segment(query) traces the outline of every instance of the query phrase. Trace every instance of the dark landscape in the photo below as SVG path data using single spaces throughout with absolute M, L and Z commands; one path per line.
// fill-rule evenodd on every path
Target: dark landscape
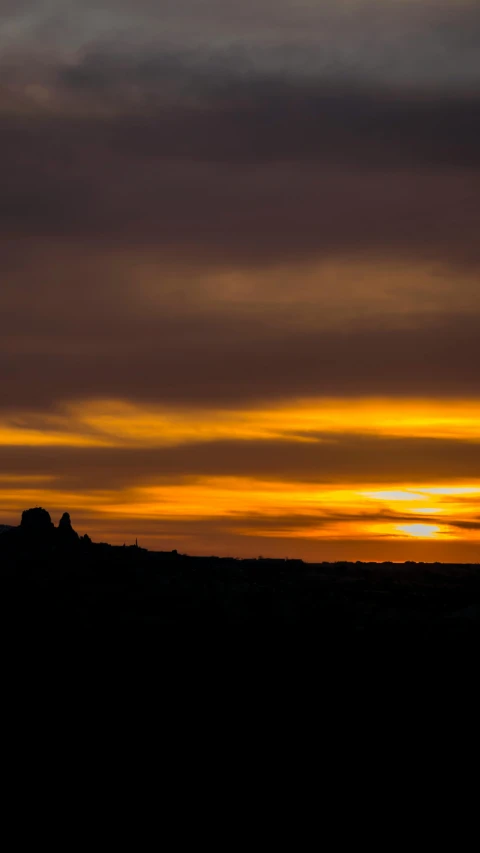
M 477 633 L 480 626 L 480 566 L 415 563 L 307 563 L 300 560 L 244 559 L 190 556 L 172 552 L 152 552 L 134 545 L 121 547 L 92 542 L 88 536 L 77 535 L 66 512 L 55 528 L 47 511 L 38 507 L 24 511 L 19 527 L 0 527 L 1 593 L 1 622 L 25 634 L 41 634 L 60 627 L 79 633 L 93 629 L 109 630 L 127 626 L 149 628 L 174 627 L 199 634 L 229 626 L 265 630 L 288 626 L 315 634 L 424 634 Z

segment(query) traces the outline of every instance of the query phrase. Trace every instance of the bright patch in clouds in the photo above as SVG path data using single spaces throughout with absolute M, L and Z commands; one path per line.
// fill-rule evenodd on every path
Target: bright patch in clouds
M 440 532 L 440 528 L 434 525 L 420 524 L 408 524 L 404 525 L 398 525 L 397 529 L 401 532 L 413 537 L 424 538 L 431 538 L 436 536 Z
M 404 490 L 384 490 L 386 491 L 365 492 L 365 497 L 375 499 L 381 501 L 403 501 L 401 502 L 419 501 L 423 499 L 423 495 Z

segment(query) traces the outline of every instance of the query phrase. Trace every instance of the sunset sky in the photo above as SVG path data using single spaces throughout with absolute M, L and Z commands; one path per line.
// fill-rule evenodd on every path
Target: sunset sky
M 310 560 L 419 560 L 480 561 L 480 21 L 478 0 L 3 0 L 0 4 L 0 524 L 17 524 L 23 508 L 44 505 L 55 522 L 68 510 L 75 528 L 95 539 L 200 554 L 299 557 Z

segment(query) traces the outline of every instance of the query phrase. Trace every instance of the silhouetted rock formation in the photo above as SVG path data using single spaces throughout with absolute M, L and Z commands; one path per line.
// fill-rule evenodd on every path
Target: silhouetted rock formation
M 51 520 L 50 514 L 44 509 L 40 507 L 36 507 L 23 511 L 19 531 L 20 539 L 24 547 L 29 549 L 40 550 L 50 549 L 53 545 L 55 533 L 55 528 Z
M 79 547 L 80 541 L 84 546 L 89 543 L 90 539 L 81 539 L 72 526 L 70 516 L 68 512 L 63 513 L 57 528 L 53 524 L 49 513 L 43 507 L 35 507 L 26 510 L 22 513 L 20 525 L 16 527 L 0 527 L 2 534 L 2 551 L 8 551 L 17 550 L 44 554 L 59 549 L 63 552 Z
M 24 511 L 22 515 L 20 528 L 27 533 L 42 534 L 47 534 L 53 530 L 54 526 L 51 520 L 50 514 L 44 509 L 40 507 L 36 507 Z
M 79 536 L 74 530 L 71 523 L 70 514 L 66 511 L 61 518 L 58 527 L 58 540 L 63 545 L 72 545 L 77 544 L 79 540 Z

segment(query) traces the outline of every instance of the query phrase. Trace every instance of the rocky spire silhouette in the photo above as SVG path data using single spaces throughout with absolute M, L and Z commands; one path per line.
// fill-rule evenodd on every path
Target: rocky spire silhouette
M 64 512 L 59 522 L 58 529 L 58 534 L 61 541 L 66 544 L 70 544 L 78 541 L 79 539 L 78 534 L 74 530 L 71 523 L 70 515 L 68 512 Z

